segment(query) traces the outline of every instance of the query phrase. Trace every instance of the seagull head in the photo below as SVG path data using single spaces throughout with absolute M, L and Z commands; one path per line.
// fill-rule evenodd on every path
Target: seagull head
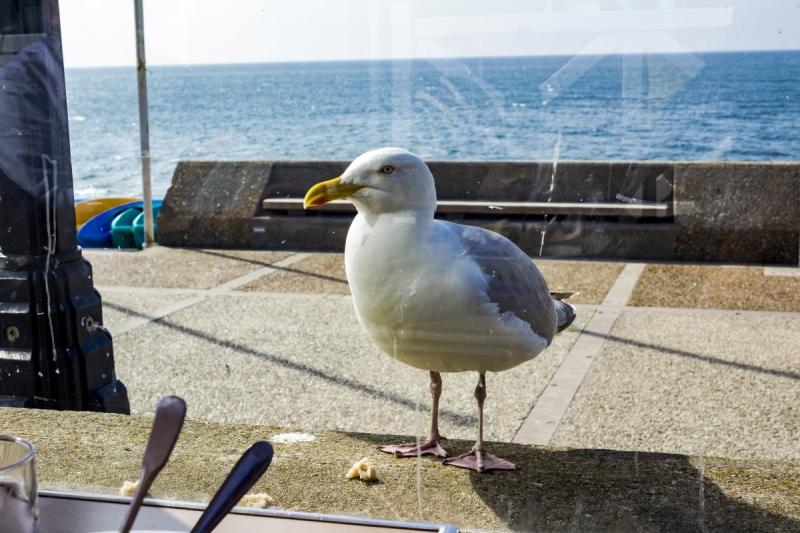
M 408 151 L 398 148 L 383 148 L 365 153 L 354 160 L 340 177 L 316 185 L 309 190 L 304 199 L 304 208 L 320 206 L 333 200 L 344 198 L 350 199 L 360 213 L 376 215 L 404 211 L 430 211 L 431 216 L 436 206 L 436 195 L 433 177 L 427 166 L 419 157 Z

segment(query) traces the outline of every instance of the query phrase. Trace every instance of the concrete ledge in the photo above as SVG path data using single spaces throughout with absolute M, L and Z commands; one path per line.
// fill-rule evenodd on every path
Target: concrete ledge
M 436 216 L 498 230 L 530 254 L 557 257 L 700 261 L 775 264 L 797 264 L 800 238 L 800 165 L 793 163 L 651 162 L 560 161 L 554 178 L 552 162 L 428 161 L 435 179 L 440 202 L 496 202 L 624 206 L 657 204 L 667 207 L 668 216 L 633 219 L 606 215 L 613 207 L 582 214 L 553 213 L 545 215 L 495 212 L 490 214 L 440 213 Z M 352 213 L 274 209 L 265 200 L 300 199 L 313 184 L 342 174 L 349 161 L 282 161 L 212 162 L 180 161 L 158 219 L 160 242 L 168 246 L 274 248 L 341 252 Z
M 448 523 L 471 529 L 543 531 L 800 531 L 800 468 L 797 464 L 771 461 L 744 461 L 625 451 L 556 448 L 509 444 L 492 444 L 494 452 L 517 463 L 522 470 L 482 475 L 445 466 L 429 458 L 421 460 L 419 496 L 417 489 L 417 460 L 399 460 L 375 450 L 377 444 L 410 439 L 405 437 L 313 431 L 314 441 L 275 445 L 276 457 L 271 468 L 253 490 L 272 494 L 279 508 L 305 511 Z M 30 439 L 37 448 L 37 467 L 41 488 L 116 493 L 124 481 L 138 478 L 140 462 L 152 419 L 144 417 L 2 408 L 0 414 L 2 432 Z M 189 422 L 185 426 L 170 462 L 155 482 L 150 494 L 157 498 L 207 501 L 244 449 L 257 439 L 274 440 L 275 435 L 289 431 L 278 427 Z M 365 456 L 377 467 L 379 482 L 368 483 L 344 479 L 347 468 Z M 454 453 L 466 452 L 473 443 L 453 440 L 446 445 Z
M 199 245 L 232 248 L 249 248 L 252 234 L 250 219 L 254 214 L 272 170 L 272 163 L 267 161 L 239 162 L 194 161 L 190 163 L 179 162 L 173 176 L 172 183 L 158 217 L 159 244 L 190 247 Z
M 438 200 L 436 208 L 436 214 L 458 214 L 462 216 L 469 214 L 480 214 L 497 216 L 501 210 L 503 215 L 570 215 L 627 217 L 640 218 L 660 218 L 671 216 L 669 204 L 606 203 L 574 202 L 570 203 L 560 202 L 504 202 Z M 269 211 L 304 211 L 302 198 L 267 198 L 262 203 L 262 209 Z M 356 206 L 346 200 L 335 200 L 321 206 L 315 207 L 315 211 L 356 214 Z
M 680 163 L 675 165 L 675 183 L 676 222 L 675 259 L 689 261 L 704 261 L 789 264 L 798 264 L 798 242 L 800 238 L 800 166 L 796 163 L 718 163 Z
M 494 221 L 483 219 L 465 218 L 457 222 L 482 227 L 504 235 L 530 255 L 549 257 L 571 257 L 604 259 L 659 260 L 674 260 L 674 245 L 677 229 L 674 224 L 654 224 L 644 233 L 641 225 L 634 223 L 606 223 L 601 220 L 586 220 L 579 218 L 571 218 L 549 221 L 537 220 L 519 221 L 504 219 Z M 323 224 L 309 224 L 309 218 L 298 216 L 272 216 L 268 217 L 253 217 L 252 222 L 254 231 L 251 243 L 254 248 L 283 250 L 343 252 L 347 233 L 352 220 L 348 217 L 326 217 Z M 541 234 L 545 227 L 547 233 L 543 247 Z

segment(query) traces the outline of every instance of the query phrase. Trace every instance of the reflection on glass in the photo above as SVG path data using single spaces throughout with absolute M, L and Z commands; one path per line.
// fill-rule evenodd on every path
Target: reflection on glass
M 219 484 L 211 482 L 253 438 L 275 441 L 276 463 L 259 488 L 281 509 L 445 522 L 486 530 L 707 530 L 799 529 L 792 478 L 797 466 L 798 342 L 800 223 L 798 8 L 793 2 L 506 2 L 305 2 L 300 4 L 172 2 L 146 4 L 148 94 L 159 247 L 135 252 L 142 211 L 131 6 L 99 2 L 92 11 L 62 0 L 69 123 L 75 198 L 97 203 L 94 240 L 81 241 L 103 309 L 73 321 L 87 350 L 111 332 L 115 370 L 94 372 L 94 383 L 125 382 L 133 415 L 146 414 L 163 394 L 179 394 L 187 399 L 189 420 L 157 496 L 202 501 Z M 58 412 L 59 419 L 102 435 L 103 451 L 96 468 L 47 475 L 48 486 L 113 493 L 136 476 L 142 425 L 138 418 Z M 417 155 L 415 169 L 433 180 L 403 188 L 403 160 L 383 159 L 356 178 L 359 155 L 392 146 Z M 474 444 L 519 467 L 486 475 L 442 465 L 443 455 L 469 454 Z M 367 205 L 355 180 L 382 173 L 402 204 Z M 14 434 L 72 442 L 79 438 L 54 426 L 54 413 L 31 412 L 48 423 L 33 428 L 14 418 Z M 3 322 L 0 359 L 12 375 L 19 367 L 21 327 Z M 553 298 L 578 309 L 574 324 L 555 335 Z M 365 459 L 378 481 L 346 480 L 346 471 Z M 319 182 L 329 201 L 304 210 L 304 195 Z M 24 222 L 22 207 L 1 196 L 0 215 Z M 31 46 L 1 29 L 4 74 L 10 47 Z M 60 289 L 65 313 L 91 298 Z M 523 336 L 481 321 L 527 323 Z M 490 308 L 473 315 L 476 295 L 486 293 Z M 0 133 L 18 144 L 26 139 L 11 128 Z M 41 165 L 40 155 L 4 163 Z M 524 336 L 542 326 L 541 346 Z M 482 365 L 491 355 L 508 364 Z M 92 241 L 115 250 L 90 249 Z

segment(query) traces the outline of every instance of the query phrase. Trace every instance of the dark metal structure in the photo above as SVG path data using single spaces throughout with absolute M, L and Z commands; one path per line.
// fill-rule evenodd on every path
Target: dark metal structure
M 93 287 L 91 265 L 84 259 L 77 243 L 63 61 L 57 0 L 0 0 L 0 405 L 9 406 L 130 413 L 126 390 L 115 374 L 111 335 L 102 326 L 101 296 Z

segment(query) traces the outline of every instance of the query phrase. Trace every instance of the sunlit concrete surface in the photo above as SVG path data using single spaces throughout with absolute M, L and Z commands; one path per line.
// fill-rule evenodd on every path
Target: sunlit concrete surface
M 244 291 L 282 292 L 345 294 L 350 294 L 345 271 L 343 254 L 313 254 L 308 258 L 275 274 L 260 278 L 239 288 Z
M 397 362 L 374 347 L 361 330 L 349 297 L 242 293 L 216 297 L 114 338 L 117 374 L 128 388 L 134 413 L 148 413 L 163 394 L 179 394 L 190 403 L 189 417 L 205 420 L 285 425 L 315 429 L 334 429 L 376 433 L 427 434 L 430 402 L 428 373 Z M 553 345 L 536 359 L 506 372 L 488 375 L 485 429 L 488 439 L 510 441 L 578 335 L 574 330 L 559 335 Z M 475 438 L 477 409 L 473 395 L 477 373 L 444 374 L 441 429 L 447 437 Z M 581 313 L 581 323 L 592 311 Z
M 106 286 L 97 287 L 101 295 L 103 303 L 103 325 L 113 331 L 116 325 L 128 319 L 155 311 L 177 300 L 197 294 L 195 290 L 185 289 L 138 288 Z
M 304 428 L 423 435 L 427 432 L 430 400 L 427 373 L 398 363 L 375 348 L 360 328 L 347 292 L 342 255 L 171 249 L 162 247 L 144 252 L 88 252 L 105 305 L 104 320 L 114 336 L 117 374 L 129 389 L 133 413 L 148 413 L 163 394 L 180 394 L 190 401 L 189 417 L 200 420 L 283 425 Z M 784 285 L 798 282 L 795 276 L 766 276 L 764 267 L 669 265 L 630 265 L 640 273 L 628 302 L 605 298 L 623 272 L 623 262 L 536 260 L 553 290 L 578 290 L 579 321 L 538 358 L 505 373 L 489 375 L 485 428 L 490 440 L 524 442 L 517 435 L 544 390 L 557 391 L 556 372 L 569 373 L 568 354 L 597 309 L 619 316 L 577 389 L 560 394 L 567 407 L 543 442 L 580 448 L 606 448 L 741 458 L 797 460 L 800 355 L 793 349 L 800 344 L 800 316 L 794 313 L 702 310 L 694 307 L 725 307 L 735 296 L 740 307 L 784 309 L 773 302 L 791 302 Z M 471 439 L 475 436 L 474 374 L 444 374 L 441 426 L 447 437 Z M 130 319 L 141 313 L 160 317 L 134 325 Z M 684 308 L 649 308 L 681 304 Z M 268 268 L 281 260 L 284 267 Z
M 629 303 L 635 306 L 752 310 L 791 312 L 800 312 L 800 268 L 794 267 L 771 268 L 767 267 L 717 266 L 666 264 L 646 266 Z
M 797 462 L 749 460 L 590 449 L 569 449 L 513 444 L 494 444 L 496 453 L 517 463 L 519 471 L 482 474 L 443 465 L 435 459 L 397 459 L 374 449 L 380 443 L 404 437 L 286 429 L 273 426 L 237 425 L 188 421 L 167 464 L 148 492 L 155 498 L 208 501 L 241 454 L 257 439 L 273 440 L 276 454 L 271 467 L 251 491 L 272 495 L 277 509 L 453 524 L 469 530 L 574 532 L 578 531 L 719 532 L 800 531 L 800 469 Z M 116 494 L 124 482 L 137 479 L 152 417 L 44 411 L 1 408 L 0 425 L 7 431 L 36 443 L 39 488 Z M 366 483 L 344 477 L 351 465 L 365 457 L 377 469 L 378 481 Z M 293 431 L 304 431 L 307 441 L 284 445 L 277 436 Z M 467 451 L 473 442 L 466 440 L 451 440 L 447 445 L 457 452 Z
M 582 261 L 546 260 L 534 258 L 535 263 L 543 274 L 551 291 L 578 291 L 576 295 L 570 298 L 569 302 L 575 304 L 601 304 L 624 267 L 624 263 L 604 261 Z
M 800 461 L 800 316 L 745 314 L 730 312 L 717 314 L 686 311 L 663 312 L 638 309 L 624 312 L 616 323 L 551 442 L 555 445 L 677 453 L 739 458 L 755 458 Z
M 313 442 L 276 445 L 276 461 L 255 490 L 270 493 L 282 509 L 449 523 L 480 530 L 557 531 L 800 531 L 800 456 L 797 406 L 800 400 L 800 313 L 700 308 L 726 305 L 716 288 L 725 287 L 745 307 L 776 309 L 762 304 L 786 294 L 748 281 L 758 269 L 742 271 L 742 267 L 705 267 L 698 279 L 694 266 L 536 260 L 553 290 L 577 290 L 578 321 L 537 358 L 507 372 L 487 375 L 486 434 L 493 452 L 516 463 L 522 470 L 482 475 L 444 466 L 432 458 L 400 460 L 375 450 L 378 444 L 412 441 L 427 434 L 430 399 L 427 373 L 396 362 L 372 345 L 359 326 L 346 287 L 341 254 L 303 254 L 157 248 L 142 252 L 87 252 L 104 305 L 104 323 L 113 335 L 117 374 L 128 388 L 134 414 L 150 415 L 161 396 L 175 393 L 187 399 L 189 420 L 169 464 L 150 491 L 153 496 L 205 502 L 249 443 L 295 430 L 313 435 Z M 5 432 L 31 439 L 37 445 L 41 487 L 116 494 L 123 481 L 137 478 L 151 417 L 0 409 L 0 424 Z M 440 424 L 452 454 L 467 452 L 476 436 L 475 374 L 444 374 Z M 556 397 L 566 406 L 545 437 L 546 446 L 519 444 L 522 431 L 547 397 Z M 590 364 L 569 390 L 560 391 L 560 375 L 575 376 L 574 361 L 585 361 L 596 322 L 608 325 Z M 345 479 L 347 468 L 365 456 L 378 470 L 379 482 L 369 484 Z M 702 287 L 707 299 L 668 299 L 670 282 L 676 287 Z M 795 276 L 771 276 L 794 283 Z
M 285 292 L 349 294 L 344 266 L 344 255 L 332 254 L 314 254 L 280 273 L 262 278 L 238 288 L 247 291 Z M 578 292 L 570 301 L 579 304 L 597 304 L 602 302 L 605 295 L 613 284 L 623 267 L 620 263 L 608 262 L 548 260 L 535 258 L 535 262 L 547 280 L 551 290 Z
M 241 251 L 221 250 L 190 250 L 155 247 L 142 252 L 126 251 L 84 250 L 85 258 L 91 263 L 95 285 L 113 285 L 138 287 L 188 288 L 207 289 L 276 262 L 288 256 L 286 252 Z

